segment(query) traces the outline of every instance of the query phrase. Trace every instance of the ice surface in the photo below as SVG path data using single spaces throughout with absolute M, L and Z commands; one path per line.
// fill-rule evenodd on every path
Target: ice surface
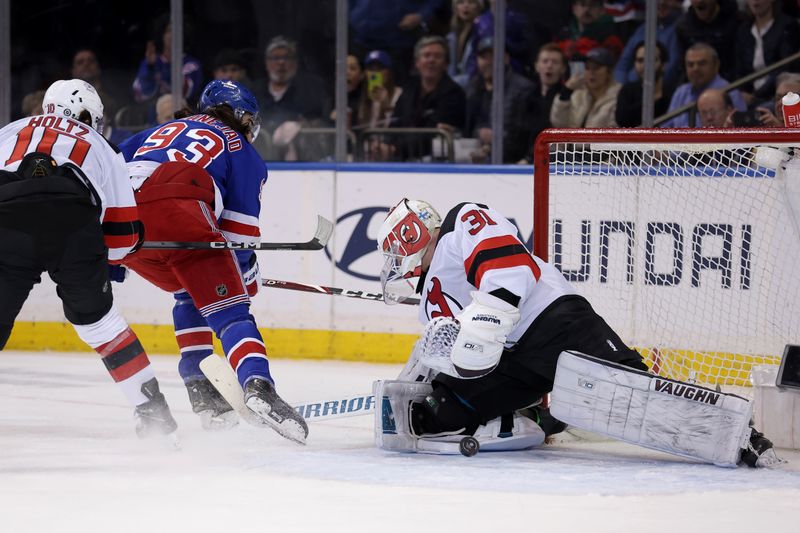
M 150 356 L 178 424 L 182 450 L 171 450 L 165 441 L 141 441 L 134 437 L 132 411 L 96 356 L 88 354 L 45 354 L 3 351 L 0 355 L 0 533 L 53 532 L 217 533 L 306 531 L 335 532 L 433 531 L 623 532 L 700 531 L 709 532 L 796 531 L 800 512 L 800 452 L 781 452 L 791 462 L 780 470 L 724 469 L 612 442 L 566 442 L 530 451 L 507 453 L 480 453 L 474 457 L 391 454 L 373 448 L 370 416 L 312 423 L 307 447 L 290 443 L 273 432 L 241 425 L 228 433 L 211 433 L 201 430 L 177 375 L 177 357 Z M 271 364 L 279 392 L 291 403 L 369 392 L 373 379 L 396 377 L 400 366 L 331 362 L 274 360 Z

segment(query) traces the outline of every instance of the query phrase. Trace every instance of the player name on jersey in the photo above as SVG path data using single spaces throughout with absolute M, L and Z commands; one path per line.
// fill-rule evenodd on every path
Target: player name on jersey
M 657 377 L 653 382 L 653 389 L 657 392 L 685 398 L 691 400 L 712 405 L 716 405 L 720 398 L 721 394 L 710 390 L 672 381 L 659 379 Z

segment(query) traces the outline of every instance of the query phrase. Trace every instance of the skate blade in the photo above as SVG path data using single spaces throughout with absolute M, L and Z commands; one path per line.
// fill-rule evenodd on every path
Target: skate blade
M 165 435 L 165 439 L 172 450 L 177 451 L 182 451 L 182 444 L 180 439 L 177 434 L 177 431 L 173 431 L 172 433 Z
M 201 421 L 201 426 L 204 430 L 213 431 L 223 431 L 231 429 L 238 425 L 239 421 L 239 416 L 232 410 L 213 417 L 212 411 L 202 411 L 198 413 Z
M 253 425 L 264 427 L 269 427 L 285 438 L 299 444 L 306 445 L 306 433 L 300 424 L 293 420 L 286 418 L 282 424 L 275 421 L 270 417 L 271 407 L 265 402 L 259 398 L 253 397 L 245 403 L 246 407 L 256 415 L 258 423 Z M 248 421 L 253 423 L 253 417 L 248 417 Z

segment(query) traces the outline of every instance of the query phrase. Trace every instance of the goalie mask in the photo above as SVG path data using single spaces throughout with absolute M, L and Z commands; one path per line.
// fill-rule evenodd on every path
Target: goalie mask
M 45 114 L 51 114 L 60 115 L 77 120 L 82 121 L 88 116 L 91 127 L 99 133 L 103 134 L 104 121 L 103 117 L 104 109 L 102 102 L 96 90 L 91 84 L 79 79 L 59 80 L 53 83 L 47 90 L 43 98 L 42 108 Z
M 424 201 L 404 199 L 391 210 L 380 228 L 377 241 L 379 250 L 385 258 L 381 279 L 384 301 L 388 304 L 400 303 L 415 293 L 415 285 L 409 280 L 422 275 L 422 259 L 432 239 L 433 232 L 441 226 L 441 217 L 431 205 Z

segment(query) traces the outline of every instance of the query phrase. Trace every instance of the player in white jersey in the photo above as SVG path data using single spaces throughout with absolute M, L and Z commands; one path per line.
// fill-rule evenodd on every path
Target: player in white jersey
M 0 350 L 5 346 L 16 318 L 32 287 L 41 280 L 41 273 L 46 271 L 56 284 L 66 317 L 73 325 L 79 337 L 99 353 L 108 371 L 135 409 L 138 434 L 172 433 L 176 426 L 141 343 L 114 306 L 109 279 L 109 263 L 117 263 L 134 251 L 143 238 L 143 229 L 139 220 L 133 192 L 123 158 L 102 136 L 103 105 L 94 88 L 83 80 L 58 80 L 46 91 L 43 102 L 45 114 L 13 122 L 0 130 Z
M 521 241 L 517 228 L 498 211 L 479 203 L 461 203 L 450 210 L 443 220 L 431 205 L 423 201 L 405 199 L 392 209 L 379 230 L 378 245 L 386 260 L 381 276 L 385 302 L 399 302 L 416 292 L 421 294 L 419 316 L 427 330 L 399 379 L 403 381 L 431 381 L 432 391 L 411 407 L 408 421 L 414 435 L 472 434 L 490 421 L 534 405 L 553 389 L 559 357 L 565 350 L 577 351 L 634 374 L 645 374 L 648 369 L 639 353 L 628 347 L 554 266 L 531 254 Z M 565 427 L 539 408 L 541 430 L 549 435 Z M 430 341 L 449 327 L 453 329 L 446 350 L 430 350 Z M 771 448 L 771 443 L 754 430 L 759 446 Z M 502 431 L 502 423 L 495 425 Z

